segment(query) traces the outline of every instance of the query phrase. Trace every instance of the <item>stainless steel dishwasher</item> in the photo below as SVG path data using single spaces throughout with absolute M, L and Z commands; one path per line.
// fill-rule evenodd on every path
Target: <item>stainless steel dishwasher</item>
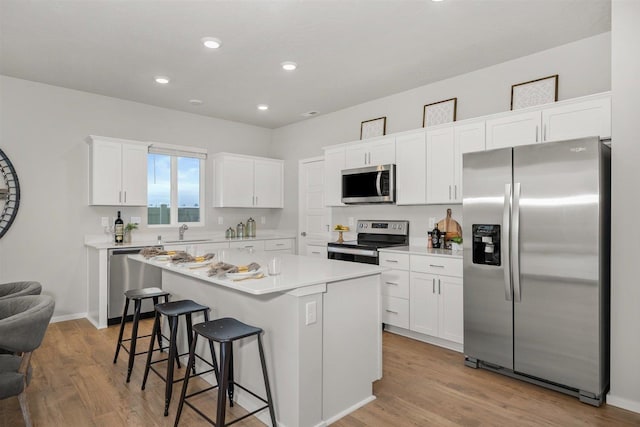
M 162 287 L 161 272 L 160 268 L 128 259 L 128 255 L 139 253 L 143 247 L 128 247 L 126 248 L 115 248 L 108 251 L 108 316 L 108 325 L 111 325 L 120 323 L 125 301 L 124 292 L 131 289 L 137 289 L 147 287 Z M 152 317 L 154 312 L 153 301 L 150 299 L 142 302 L 142 318 L 148 317 Z M 130 304 L 129 313 L 130 318 L 133 313 L 133 304 Z

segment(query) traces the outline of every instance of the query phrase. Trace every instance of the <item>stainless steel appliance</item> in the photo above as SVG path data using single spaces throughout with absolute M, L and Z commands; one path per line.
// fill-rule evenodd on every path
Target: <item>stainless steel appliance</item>
M 610 149 L 595 137 L 464 154 L 463 240 L 470 243 L 464 247 L 464 344 L 465 362 L 468 366 L 484 368 L 525 380 L 576 396 L 582 401 L 597 406 L 601 404 L 609 385 L 609 361 Z
M 341 243 L 335 242 L 329 242 L 327 245 L 328 258 L 339 260 L 373 264 L 379 264 L 378 248 L 397 246 L 405 246 L 409 244 L 409 221 L 398 221 L 382 220 L 378 221 L 364 220 L 358 220 L 356 228 L 357 230 L 357 240 L 353 241 L 345 241 Z
M 342 202 L 346 204 L 395 203 L 396 199 L 395 182 L 395 165 L 393 164 L 342 170 Z
M 117 248 L 108 250 L 108 305 L 107 310 L 108 316 L 108 325 L 116 324 L 120 323 L 123 311 L 125 298 L 124 292 L 131 289 L 137 289 L 145 287 L 162 287 L 161 272 L 159 268 L 146 264 L 129 260 L 127 255 L 139 253 L 142 247 L 128 247 L 126 248 Z M 142 317 L 152 317 L 154 313 L 153 301 L 149 299 L 142 302 Z M 129 312 L 132 313 L 132 307 Z

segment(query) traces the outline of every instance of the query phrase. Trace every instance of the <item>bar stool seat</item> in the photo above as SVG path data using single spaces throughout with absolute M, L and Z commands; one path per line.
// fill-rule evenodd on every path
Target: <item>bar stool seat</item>
M 216 320 L 200 323 L 193 326 L 194 338 L 191 344 L 186 374 L 184 380 L 179 404 L 174 425 L 178 426 L 184 403 L 186 404 L 213 425 L 219 427 L 233 424 L 268 407 L 272 426 L 277 426 L 273 401 L 267 371 L 261 336 L 263 329 L 245 324 L 233 318 L 222 318 Z M 266 399 L 249 390 L 243 386 L 235 382 L 233 370 L 233 342 L 250 336 L 257 336 L 258 346 L 266 394 Z M 197 355 L 194 354 L 198 336 L 206 338 L 210 344 L 214 341 L 220 343 L 220 374 L 217 385 L 187 395 L 189 377 L 188 373 Z M 225 422 L 226 414 L 226 396 L 229 395 L 229 405 L 233 406 L 234 385 L 239 387 L 264 403 L 264 405 L 249 413 L 228 423 Z M 190 402 L 189 398 L 200 394 L 218 388 L 216 420 L 212 420 Z
M 125 302 L 114 359 L 112 363 L 116 364 L 119 353 L 121 347 L 129 354 L 126 382 L 130 381 L 136 355 L 146 354 L 146 351 L 136 353 L 137 338 L 145 338 L 152 335 L 138 336 L 138 328 L 141 312 L 142 300 L 152 298 L 155 306 L 159 303 L 159 298 L 163 297 L 166 304 L 171 294 L 157 287 L 147 287 L 149 288 L 133 289 L 125 291 Z M 123 335 L 129 306 L 130 300 L 134 300 L 134 310 L 131 337 L 127 339 L 123 339 Z M 157 330 L 157 334 L 159 342 L 160 351 L 163 351 L 161 330 Z M 128 349 L 124 344 L 125 342 L 130 342 Z
M 186 319 L 187 339 L 190 349 L 193 338 L 192 314 L 197 313 L 203 313 L 205 321 L 209 321 L 209 307 L 197 303 L 191 300 L 172 301 L 155 305 L 155 317 L 151 340 L 147 354 L 147 360 L 141 390 L 145 389 L 149 371 L 154 371 L 165 383 L 165 399 L 164 416 L 168 416 L 168 410 L 172 394 L 173 384 L 184 380 L 184 378 L 174 379 L 174 361 L 180 369 L 178 358 L 191 353 L 188 352 L 179 354 L 177 348 L 177 333 L 179 317 L 184 315 Z M 160 329 L 160 321 L 161 315 L 166 316 L 171 330 L 169 340 L 169 358 L 152 361 L 152 353 L 154 352 L 155 338 Z M 199 359 L 212 368 L 196 374 L 195 366 L 192 362 L 184 377 L 197 376 L 213 372 L 218 380 L 218 372 L 217 361 L 212 342 L 209 346 L 212 359 L 211 363 L 200 356 L 196 355 Z M 153 365 L 162 362 L 167 362 L 166 377 L 161 374 Z

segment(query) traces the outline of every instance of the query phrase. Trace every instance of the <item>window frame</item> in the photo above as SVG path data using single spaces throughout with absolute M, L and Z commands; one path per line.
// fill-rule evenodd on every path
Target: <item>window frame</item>
M 170 198 L 169 215 L 171 220 L 169 224 L 151 224 L 147 223 L 147 227 L 155 229 L 179 227 L 182 224 L 186 224 L 190 227 L 205 227 L 205 209 L 206 203 L 205 203 L 206 159 L 190 156 L 183 153 L 179 154 L 161 153 L 152 153 L 151 151 L 147 154 L 162 155 L 170 156 L 171 177 L 170 188 Z M 196 222 L 178 222 L 178 157 L 189 158 L 195 158 L 199 160 L 199 199 L 200 221 Z M 148 214 L 149 204 L 147 204 L 147 221 L 148 223 Z

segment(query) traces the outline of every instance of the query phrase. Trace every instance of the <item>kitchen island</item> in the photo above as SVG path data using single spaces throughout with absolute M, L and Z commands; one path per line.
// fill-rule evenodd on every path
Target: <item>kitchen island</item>
M 372 400 L 372 382 L 382 377 L 382 363 L 380 301 L 380 278 L 384 267 L 285 254 L 279 255 L 282 262 L 281 275 L 267 276 L 267 264 L 272 254 L 225 248 L 217 252 L 216 259 L 235 265 L 245 265 L 255 261 L 263 267 L 265 278 L 234 281 L 224 277 L 208 277 L 206 268 L 191 268 L 160 261 L 146 260 L 139 255 L 130 255 L 131 259 L 160 267 L 162 271 L 162 287 L 171 293 L 171 300 L 190 299 L 211 307 L 211 318 L 231 317 L 264 330 L 263 338 L 278 424 L 287 427 L 323 426 L 333 422 Z M 237 344 L 234 352 L 236 381 L 259 394 L 264 393 L 256 339 L 251 337 Z M 248 411 L 261 405 L 254 397 L 237 388 L 236 401 Z M 200 340 L 197 351 L 207 357 L 206 341 Z M 180 352 L 186 351 L 185 329 L 181 334 Z M 268 424 L 267 411 L 262 411 L 258 417 Z

